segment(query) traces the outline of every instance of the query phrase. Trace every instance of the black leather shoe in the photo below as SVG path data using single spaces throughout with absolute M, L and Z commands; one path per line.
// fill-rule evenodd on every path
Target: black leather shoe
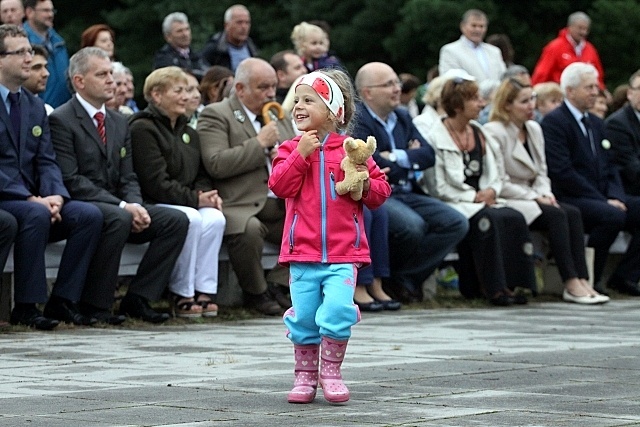
M 388 300 L 375 300 L 383 306 L 383 310 L 394 311 L 396 311 L 400 309 L 402 305 L 401 302 L 392 299 Z
M 384 310 L 384 306 L 381 302 L 374 300 L 370 302 L 366 303 L 362 303 L 354 300 L 355 304 L 358 306 L 360 311 L 363 312 L 378 312 Z
M 79 306 L 81 312 L 86 316 L 92 317 L 96 319 L 98 324 L 119 325 L 123 323 L 127 318 L 123 315 L 113 315 L 110 311 L 97 308 L 88 304 L 84 304 L 80 303 Z
M 44 316 L 50 318 L 58 320 L 62 322 L 75 324 L 81 326 L 89 326 L 97 323 L 97 319 L 93 317 L 87 316 L 81 313 L 77 305 L 69 300 L 55 296 L 51 296 L 44 309 Z
M 264 293 L 256 295 L 252 294 L 246 294 L 245 299 L 245 306 L 248 308 L 253 309 L 263 314 L 272 316 L 279 315 L 283 314 L 283 309 L 278 302 L 275 301 L 268 292 L 264 292 Z
M 610 281 L 607 286 L 616 290 L 623 293 L 633 296 L 640 296 L 640 286 L 638 283 L 628 280 L 617 280 L 613 281 Z
M 10 317 L 10 323 L 13 325 L 23 325 L 35 328 L 41 330 L 53 330 L 60 322 L 57 320 L 48 318 L 42 315 L 42 314 L 35 306 L 30 308 L 22 309 L 14 308 Z
M 146 299 L 137 295 L 127 293 L 123 298 L 120 304 L 120 314 L 128 316 L 132 318 L 137 318 L 150 323 L 158 324 L 167 321 L 171 316 L 167 313 L 160 313 L 153 310 Z
M 292 306 L 292 303 L 289 295 L 289 288 L 285 286 L 275 283 L 271 282 L 267 282 L 269 292 L 276 301 L 283 309 L 287 309 Z
M 489 299 L 489 301 L 492 305 L 497 306 L 510 306 L 514 304 L 514 302 L 513 298 L 503 293 L 501 293 Z

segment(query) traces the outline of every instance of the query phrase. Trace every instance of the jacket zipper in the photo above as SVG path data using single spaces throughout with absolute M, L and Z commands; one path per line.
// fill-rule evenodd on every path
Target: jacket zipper
M 320 162 L 320 180 L 321 214 L 321 244 L 322 246 L 321 251 L 322 253 L 321 262 L 326 264 L 328 259 L 327 250 L 327 238 L 326 234 L 327 230 L 327 212 L 326 195 L 325 172 L 325 163 L 324 146 L 330 134 L 327 134 L 323 140 L 319 150 Z
M 290 226 L 289 235 L 289 253 L 292 253 L 294 248 L 294 232 L 296 225 L 298 217 L 298 214 L 296 213 L 293 218 L 291 228 Z
M 360 242 L 361 236 L 360 232 L 359 223 L 356 213 L 353 213 L 353 217 L 355 226 L 356 235 L 355 248 L 359 248 L 360 246 Z
M 331 190 L 331 196 L 332 200 L 336 200 L 337 196 L 336 190 L 335 187 L 335 175 L 333 171 L 330 172 Z

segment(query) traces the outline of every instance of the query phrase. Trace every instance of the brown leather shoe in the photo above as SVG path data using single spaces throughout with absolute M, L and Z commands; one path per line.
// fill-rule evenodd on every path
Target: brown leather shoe
M 280 315 L 284 312 L 282 308 L 272 297 L 269 292 L 265 292 L 260 294 L 246 294 L 245 299 L 245 306 L 248 308 L 253 309 L 263 314 L 271 316 Z

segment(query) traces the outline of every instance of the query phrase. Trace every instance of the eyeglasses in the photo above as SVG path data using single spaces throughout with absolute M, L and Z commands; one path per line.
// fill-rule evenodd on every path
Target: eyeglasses
M 23 57 L 28 55 L 33 56 L 36 52 L 32 49 L 23 48 L 18 50 L 1 52 L 0 56 L 5 56 L 12 55 L 19 56 Z
M 33 9 L 37 12 L 47 13 L 45 14 L 51 13 L 55 15 L 57 14 L 57 9 L 53 8 L 37 8 Z
M 386 82 L 381 84 L 372 85 L 368 85 L 365 87 L 372 88 L 383 88 L 400 87 L 402 86 L 402 82 L 398 79 L 399 80 L 390 80 Z

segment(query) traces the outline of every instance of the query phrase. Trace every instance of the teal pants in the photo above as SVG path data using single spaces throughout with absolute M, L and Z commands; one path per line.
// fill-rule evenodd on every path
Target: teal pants
M 319 344 L 322 336 L 342 341 L 350 339 L 351 333 L 351 327 L 360 320 L 360 312 L 353 299 L 357 275 L 357 267 L 353 264 L 290 263 L 290 290 L 292 302 L 292 307 L 286 311 L 283 317 L 285 325 L 288 329 L 287 336 L 294 344 L 302 345 Z

